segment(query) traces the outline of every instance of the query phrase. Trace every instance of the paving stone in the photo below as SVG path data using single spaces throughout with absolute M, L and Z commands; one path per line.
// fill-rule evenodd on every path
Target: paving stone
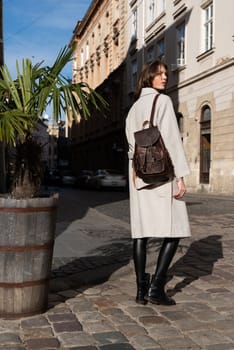
M 80 322 L 98 322 L 102 322 L 107 320 L 107 317 L 103 316 L 104 315 L 100 312 L 96 310 L 92 312 L 91 311 L 83 312 L 81 312 L 77 315 Z
M 121 294 L 110 296 L 107 297 L 111 298 L 111 296 L 114 300 L 113 301 L 112 307 L 118 306 L 120 303 L 122 306 L 125 301 L 126 305 L 136 305 L 135 300 L 135 291 L 130 295 L 129 296 L 130 290 L 128 290 L 126 294 L 126 292 L 122 292 Z
M 213 308 L 225 306 L 229 300 L 227 301 L 225 298 L 219 297 L 215 294 L 216 295 L 215 297 L 211 295 L 208 298 L 208 295 L 201 294 L 196 297 L 200 299 L 201 300 L 206 300 L 207 305 L 212 307 Z
M 53 308 L 48 310 L 46 313 L 48 315 L 52 314 L 56 314 L 71 313 L 71 309 L 69 307 L 66 303 L 60 303 L 58 304 L 54 307 Z
M 115 314 L 119 315 L 122 315 L 123 313 L 123 311 L 118 307 L 110 307 L 112 308 L 107 308 L 102 311 L 103 314 L 108 315 L 117 315 Z
M 206 346 L 206 350 L 233 350 L 234 348 L 234 342 L 232 343 L 222 343 L 214 345 L 214 344 Z
M 188 313 L 184 311 L 163 311 L 162 314 L 164 316 L 170 320 L 173 321 L 182 319 L 186 319 L 191 318 L 191 314 Z
M 185 319 L 177 320 L 174 324 L 174 326 L 178 327 L 182 332 L 184 331 L 188 331 L 192 330 L 208 328 L 207 329 L 213 328 L 212 327 L 209 322 L 205 323 L 205 322 L 198 321 L 200 320 L 189 318 L 191 319 Z
M 50 322 L 54 322 L 55 324 L 55 322 L 70 321 L 75 321 L 77 320 L 75 315 L 71 313 L 63 313 L 59 314 L 55 313 L 57 314 L 48 314 L 48 319 Z
M 82 293 L 85 295 L 90 295 L 88 296 L 92 295 L 96 295 L 101 293 L 103 291 L 99 288 L 88 288 Z
M 232 340 L 233 343 L 234 341 L 234 334 L 233 330 L 227 330 L 226 332 L 225 330 L 225 335 Z
M 53 333 L 51 327 L 43 327 L 39 328 L 26 328 L 24 331 L 24 337 L 23 335 L 24 340 L 28 339 L 37 338 L 48 338 L 53 337 Z
M 21 343 L 21 339 L 20 339 L 19 335 L 13 333 L 7 332 L 3 332 L 5 333 L 0 333 L 0 344 L 14 344 Z
M 168 320 L 164 317 L 160 316 L 143 316 L 139 318 L 139 320 L 143 325 L 147 327 L 150 326 L 157 324 L 170 324 Z
M 97 309 L 90 301 L 84 300 L 82 298 L 82 302 L 80 302 L 76 300 L 73 304 L 71 308 L 72 310 L 75 314 L 79 314 L 81 312 L 90 312 L 97 311 Z
M 21 328 L 33 328 L 44 327 L 48 327 L 49 324 L 48 321 L 45 316 L 35 316 L 37 317 L 26 318 L 28 319 L 23 319 L 21 322 Z
M 206 310 L 206 312 L 198 311 L 199 312 L 194 311 L 193 314 L 194 318 L 199 319 L 197 320 L 204 322 L 202 321 L 209 322 L 207 321 L 213 322 L 213 320 L 222 320 L 226 319 L 226 316 L 223 314 L 219 313 L 215 311 L 210 310 Z
M 136 317 L 143 316 L 156 315 L 156 313 L 154 309 L 150 307 L 146 306 L 145 307 L 139 306 L 135 306 L 137 307 L 127 307 L 126 310 L 131 316 Z
M 207 304 L 194 301 L 192 302 L 191 300 L 193 299 L 190 295 L 190 301 L 183 304 L 181 304 L 181 306 L 184 310 L 189 311 L 194 311 L 198 312 L 199 311 L 204 312 L 212 310 Z
M 112 331 L 116 329 L 115 328 L 114 325 L 107 320 L 100 322 L 86 322 L 82 323 L 84 331 L 91 333 L 99 333 L 108 331 Z
M 170 350 L 174 350 L 178 349 L 178 350 L 182 349 L 189 350 L 196 350 L 201 349 L 199 345 L 194 342 L 188 337 L 187 337 L 183 336 L 185 337 L 180 337 L 166 338 L 162 338 L 158 340 L 158 342 L 162 347 L 163 349 Z
M 114 301 L 112 300 L 108 297 L 104 297 L 100 298 L 95 298 L 93 301 L 95 305 L 96 305 L 98 309 L 107 308 L 114 307 L 112 306 L 117 306 L 116 300 Z
M 204 330 L 197 331 L 193 331 L 189 332 L 189 337 L 197 344 L 203 347 L 209 345 L 216 345 L 218 344 L 227 342 L 228 343 L 230 342 L 230 338 L 221 333 L 216 332 L 218 331 L 213 330 L 205 329 L 207 330 L 202 329 Z
M 116 344 L 112 344 L 104 345 L 99 347 L 100 349 L 101 350 L 135 350 L 135 349 L 132 345 L 125 343 L 122 344 L 120 343 Z
M 70 322 L 57 322 L 53 324 L 53 328 L 56 333 L 67 332 L 82 331 L 83 329 L 82 325 L 77 321 L 74 321 Z
M 160 348 L 160 346 L 154 339 L 149 336 L 145 335 L 138 335 L 131 338 L 131 342 L 136 348 L 136 346 L 140 346 L 144 348 L 153 347 L 156 349 Z
M 59 349 L 60 347 L 60 342 L 55 338 L 41 338 L 39 339 L 29 339 L 25 341 L 26 346 L 27 350 L 32 350 L 55 349 Z
M 128 342 L 128 339 L 120 332 L 104 332 L 106 333 L 101 333 L 93 334 L 93 337 L 97 340 L 100 345 L 110 344 L 117 343 L 123 343 Z
M 230 320 L 226 320 L 228 319 L 224 320 L 220 320 L 216 321 L 213 323 L 212 324 L 214 329 L 221 330 L 221 331 L 234 330 L 234 319 Z
M 103 313 L 109 316 L 107 317 L 112 320 L 115 324 L 124 324 L 122 323 L 128 324 L 135 323 L 135 322 L 132 318 L 127 315 L 121 310 L 115 310 L 115 312 L 111 313 L 109 309 L 107 313 L 106 314 L 106 309 L 102 311 L 104 312 Z
M 123 333 L 123 334 L 129 338 L 130 338 L 137 335 L 147 335 L 147 330 L 146 332 L 145 328 L 144 328 L 137 324 L 138 325 L 129 324 L 131 325 L 122 325 L 124 326 L 119 325 L 118 327 L 119 331 Z
M 89 334 L 85 332 L 66 332 L 68 333 L 63 333 L 59 334 L 58 338 L 63 346 L 69 347 L 76 346 L 95 346 L 96 344 L 96 342 L 92 335 Z
M 173 326 L 167 324 L 165 328 L 165 324 L 156 324 L 158 325 L 150 328 L 148 328 L 149 335 L 153 338 L 157 340 L 163 338 L 164 338 L 183 337 L 183 333 L 177 328 Z

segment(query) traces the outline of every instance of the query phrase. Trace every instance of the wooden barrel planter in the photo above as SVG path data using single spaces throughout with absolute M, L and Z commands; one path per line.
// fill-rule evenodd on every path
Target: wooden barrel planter
M 56 222 L 56 217 L 58 201 L 58 194 L 49 197 L 22 199 L 0 198 L 0 299 L 0 318 L 14 318 L 32 315 L 43 312 L 47 309 L 48 301 L 48 292 L 52 261 Z

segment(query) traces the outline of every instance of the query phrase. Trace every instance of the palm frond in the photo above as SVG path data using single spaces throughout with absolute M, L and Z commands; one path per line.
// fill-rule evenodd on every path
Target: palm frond
M 12 110 L 5 110 L 4 112 L 0 112 L 0 140 L 3 141 L 3 139 L 6 143 L 14 145 L 19 137 L 24 137 L 25 134 L 32 128 L 34 128 L 34 122 L 30 115 L 27 114 L 23 115 L 19 110 L 15 109 L 10 109 Z
M 77 84 L 73 84 L 69 79 L 63 76 L 62 72 L 65 66 L 72 58 L 73 49 L 65 46 L 59 53 L 52 66 L 44 66 L 44 61 L 34 64 L 28 59 L 22 59 L 21 66 L 17 60 L 16 65 L 17 78 L 14 80 L 11 75 L 7 66 L 5 64 L 0 70 L 0 129 L 0 140 L 12 142 L 14 138 L 21 136 L 25 133 L 31 131 L 39 117 L 43 115 L 48 105 L 51 105 L 53 109 L 53 117 L 55 121 L 61 120 L 63 112 L 70 116 L 77 120 L 81 117 L 86 118 L 90 116 L 91 107 L 100 110 L 108 106 L 102 97 L 85 83 L 81 82 Z

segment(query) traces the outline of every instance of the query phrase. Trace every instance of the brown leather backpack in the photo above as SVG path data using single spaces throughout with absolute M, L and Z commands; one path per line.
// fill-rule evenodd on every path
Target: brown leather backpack
M 154 114 L 157 100 L 160 94 L 157 94 L 154 99 L 152 107 L 151 112 L 150 120 L 144 121 L 143 125 L 141 130 L 134 133 L 135 143 L 135 147 L 133 160 L 133 164 L 136 175 L 140 178 L 147 184 L 144 188 L 146 187 L 151 188 L 160 186 L 170 181 L 172 181 L 175 176 L 174 173 L 174 168 L 169 154 L 166 148 L 160 132 L 157 125 L 153 125 Z M 144 127 L 149 124 L 148 128 Z

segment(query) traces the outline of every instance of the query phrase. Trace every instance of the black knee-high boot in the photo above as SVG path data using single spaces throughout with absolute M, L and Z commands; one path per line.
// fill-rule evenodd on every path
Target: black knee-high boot
M 136 302 L 140 304 L 144 305 L 148 302 L 145 298 L 145 297 L 148 291 L 150 280 L 150 275 L 146 273 L 145 274 L 146 260 L 146 256 L 147 238 L 142 238 L 138 239 L 134 239 L 133 242 L 133 257 L 135 269 L 136 276 L 137 288 Z
M 151 282 L 148 295 L 148 299 L 151 303 L 167 305 L 174 305 L 175 301 L 167 295 L 164 289 L 165 285 L 167 281 L 167 272 L 171 262 L 176 252 L 179 242 L 179 238 L 165 238 L 159 254 L 156 270 Z

